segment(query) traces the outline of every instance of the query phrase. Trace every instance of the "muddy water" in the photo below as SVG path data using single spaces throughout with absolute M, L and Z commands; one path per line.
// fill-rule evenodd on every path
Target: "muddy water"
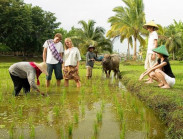
M 120 138 L 131 139 L 146 139 L 144 138 L 162 139 L 167 138 L 165 132 L 166 128 L 150 109 L 146 108 L 137 98 L 126 91 L 124 86 L 120 81 L 113 79 L 107 79 L 95 76 L 92 80 L 86 80 L 83 76 L 82 81 L 82 87 L 79 89 L 75 87 L 75 83 L 71 81 L 69 88 L 62 87 L 58 88 L 54 86 L 46 90 L 42 84 L 41 89 L 48 93 L 48 96 L 42 97 L 35 93 L 32 93 L 26 96 L 25 95 L 15 98 L 10 95 L 6 95 L 1 103 L 0 112 L 0 138 L 4 139 L 9 138 L 18 138 L 55 139 L 65 138 L 82 139 L 89 139 L 93 138 L 106 139 L 116 139 Z M 41 82 L 44 82 L 43 78 Z

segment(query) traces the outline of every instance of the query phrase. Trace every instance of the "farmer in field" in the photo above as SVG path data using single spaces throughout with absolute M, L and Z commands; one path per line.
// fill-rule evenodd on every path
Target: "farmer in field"
M 60 86 L 61 80 L 63 79 L 62 70 L 62 60 L 63 46 L 61 42 L 60 42 L 62 39 L 62 35 L 59 33 L 57 33 L 54 37 L 54 39 L 46 40 L 43 46 L 44 47 L 43 54 L 43 62 L 46 62 L 47 64 L 47 68 L 48 76 L 46 76 L 46 87 L 49 87 L 50 85 L 50 83 L 52 75 L 53 69 L 54 71 L 57 82 L 57 86 Z
M 153 49 L 153 52 L 157 53 L 158 57 L 158 59 L 155 65 L 149 69 L 147 70 L 143 73 L 141 75 L 139 79 L 140 80 L 141 80 L 147 75 L 159 83 L 158 86 L 162 88 L 168 88 L 172 87 L 175 83 L 175 77 L 173 73 L 172 72 L 170 64 L 168 58 L 169 55 L 165 46 L 163 45 L 157 48 Z
M 149 69 L 156 63 L 157 59 L 156 53 L 152 51 L 155 47 L 156 49 L 158 45 L 158 35 L 156 31 L 157 29 L 158 31 L 158 26 L 152 21 L 148 23 L 143 26 L 145 29 L 149 31 L 148 44 L 146 57 L 145 62 L 145 68 L 146 70 Z M 145 83 L 152 83 L 152 78 L 149 77 L 147 82 Z
M 65 80 L 64 84 L 65 86 L 69 86 L 69 80 L 73 79 L 74 80 L 75 80 L 77 87 L 80 87 L 81 86 L 79 74 L 79 62 L 81 59 L 80 53 L 77 47 L 74 47 L 71 39 L 70 38 L 66 38 L 65 40 L 65 44 L 64 59 L 63 65 L 64 79 Z
M 95 47 L 91 45 L 88 47 L 88 51 L 86 55 L 86 66 L 87 70 L 86 71 L 86 75 L 87 79 L 90 79 L 92 76 L 92 69 L 94 65 L 95 60 L 97 60 L 98 62 L 98 60 L 95 53 L 93 52 L 95 48 Z
M 45 62 L 40 63 L 40 64 L 33 62 L 19 62 L 10 66 L 9 71 L 11 77 L 14 85 L 14 95 L 17 96 L 18 96 L 22 88 L 24 89 L 24 93 L 26 93 L 30 92 L 30 88 L 34 89 L 35 90 L 41 94 L 44 95 L 44 93 L 39 90 L 37 86 L 38 85 L 40 84 L 39 81 L 39 77 L 41 73 L 48 75 L 47 70 L 47 66 Z M 35 83 L 35 75 L 37 79 L 37 85 Z

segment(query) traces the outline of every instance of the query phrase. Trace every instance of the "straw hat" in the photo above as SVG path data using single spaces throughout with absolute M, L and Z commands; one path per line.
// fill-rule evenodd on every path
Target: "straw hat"
M 47 68 L 47 64 L 44 62 L 41 63 L 37 64 L 39 63 L 35 63 L 35 64 L 42 72 L 43 73 L 47 75 L 48 75 Z
M 143 29 L 144 27 L 147 31 L 147 27 L 150 26 L 155 27 L 155 30 L 158 30 L 158 26 L 153 22 L 155 21 L 150 21 L 150 22 L 145 24 L 144 26 L 143 24 Z
M 167 56 L 169 56 L 168 52 L 165 45 L 162 45 L 152 50 L 153 51 L 160 54 Z
M 88 50 L 91 48 L 95 49 L 95 47 L 91 45 L 88 47 Z

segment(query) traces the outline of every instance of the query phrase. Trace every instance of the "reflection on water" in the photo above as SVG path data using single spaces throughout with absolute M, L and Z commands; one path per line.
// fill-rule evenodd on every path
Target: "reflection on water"
M 120 138 L 131 139 L 143 139 L 147 138 L 160 139 L 166 138 L 165 127 L 160 120 L 156 117 L 152 111 L 148 109 L 134 96 L 127 92 L 124 86 L 120 81 L 113 78 L 111 79 L 100 78 L 96 76 L 91 80 L 86 80 L 83 76 L 82 81 L 82 87 L 79 89 L 75 87 L 75 83 L 71 82 L 69 88 L 59 87 L 53 87 L 46 90 L 42 84 L 41 89 L 48 93 L 47 97 L 43 97 L 36 94 L 32 93 L 27 96 L 22 96 L 15 98 L 10 95 L 5 96 L 5 101 L 1 102 L 0 113 L 0 138 L 21 138 L 52 139 L 68 138 L 79 139 L 89 139 L 93 138 L 106 139 L 116 139 Z

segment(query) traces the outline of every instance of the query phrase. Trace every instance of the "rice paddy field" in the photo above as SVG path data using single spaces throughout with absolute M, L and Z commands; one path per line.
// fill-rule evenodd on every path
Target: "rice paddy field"
M 87 80 L 85 76 L 86 72 L 84 61 L 80 66 L 79 75 L 80 73 L 82 87 L 77 89 L 74 81 L 70 81 L 70 87 L 63 87 L 63 80 L 60 87 L 55 86 L 56 82 L 53 75 L 51 85 L 48 89 L 45 86 L 45 75 L 40 75 L 40 90 L 46 93 L 46 96 L 42 96 L 33 91 L 25 95 L 22 90 L 19 97 L 15 97 L 12 95 L 13 89 L 13 84 L 9 75 L 8 70 L 9 66 L 15 62 L 9 62 L 5 61 L 0 63 L 0 139 L 7 139 L 12 138 L 19 139 L 86 139 L 152 139 L 160 139 L 169 138 L 166 132 L 167 128 L 161 120 L 157 117 L 153 111 L 145 106 L 138 98 L 127 91 L 122 81 L 112 77 L 107 80 L 102 71 L 100 63 L 96 63 L 95 67 L 93 70 L 93 77 L 91 80 Z

